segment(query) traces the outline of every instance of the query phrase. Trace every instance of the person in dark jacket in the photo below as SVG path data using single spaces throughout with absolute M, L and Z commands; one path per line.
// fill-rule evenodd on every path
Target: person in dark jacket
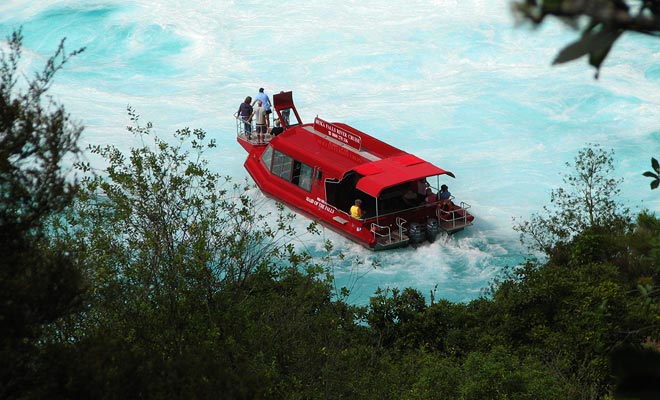
M 276 126 L 272 128 L 270 132 L 272 136 L 276 136 L 283 132 L 284 129 L 283 128 L 280 123 L 279 119 L 276 119 L 274 123 L 275 125 Z
M 251 104 L 252 100 L 251 96 L 247 96 L 245 100 L 241 103 L 237 112 L 238 117 L 244 122 L 244 129 L 245 133 L 248 138 L 251 136 L 251 123 L 248 121 L 253 111 L 253 108 Z

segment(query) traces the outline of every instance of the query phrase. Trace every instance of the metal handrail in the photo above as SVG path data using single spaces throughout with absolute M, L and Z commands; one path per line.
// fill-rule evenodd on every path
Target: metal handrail
M 382 214 L 378 214 L 378 218 L 381 218 L 386 217 L 392 215 L 399 214 L 403 212 L 408 212 L 412 210 L 421 209 L 425 208 L 426 206 L 425 204 L 421 204 L 421 205 L 408 208 L 401 209 L 387 213 Z
M 376 237 L 387 237 L 388 243 L 392 243 L 392 233 L 390 227 L 388 226 L 379 225 L 375 223 L 371 223 L 371 230 L 376 240 Z M 404 237 L 403 233 L 408 230 L 404 226 L 408 221 L 400 217 L 397 217 L 395 222 L 399 230 L 399 241 L 402 241 Z
M 375 236 L 383 237 L 387 237 L 389 243 L 390 242 L 392 241 L 391 231 L 389 226 L 382 226 L 375 223 L 371 223 L 371 231 L 373 234 L 375 239 L 377 237 Z M 386 233 L 381 233 L 380 231 L 386 231 Z
M 407 230 L 404 226 L 407 222 L 407 220 L 406 220 L 401 217 L 397 217 L 395 221 L 396 221 L 396 224 L 399 228 L 399 237 L 402 238 L 403 238 L 403 233 Z
M 258 142 L 256 138 L 256 126 L 254 121 L 247 122 L 242 119 L 236 111 L 233 115 L 236 121 L 236 125 L 237 137 L 247 141 L 256 145 Z M 263 136 L 266 143 L 270 141 L 272 138 L 271 134 L 265 133 Z M 245 128 L 246 124 L 250 126 L 250 132 L 248 133 Z
M 236 112 L 233 114 L 236 121 L 237 135 L 238 137 L 242 137 L 247 140 L 250 140 L 250 136 L 245 129 L 246 124 L 250 124 L 250 132 L 254 132 L 254 126 L 252 122 L 248 122 L 242 119 L 238 114 L 238 112 Z
M 462 226 L 471 224 L 467 221 L 468 215 L 467 210 L 472 206 L 464 202 L 461 202 L 459 207 L 455 209 L 451 210 L 443 210 L 440 208 L 436 208 L 436 216 L 439 221 L 447 222 L 452 224 L 451 228 L 455 228 L 457 225 L 457 221 L 462 222 Z M 443 218 L 442 216 L 443 212 L 449 214 L 449 218 Z M 456 216 L 456 212 L 463 211 L 463 216 Z
M 403 212 L 408 212 L 416 210 L 434 207 L 446 200 L 437 200 L 431 203 L 427 203 L 423 202 L 418 205 L 400 209 L 391 212 L 377 215 L 380 217 L 386 217 L 392 215 L 399 214 Z M 453 200 L 455 196 L 451 196 L 449 200 Z M 468 207 L 469 209 L 469 204 Z

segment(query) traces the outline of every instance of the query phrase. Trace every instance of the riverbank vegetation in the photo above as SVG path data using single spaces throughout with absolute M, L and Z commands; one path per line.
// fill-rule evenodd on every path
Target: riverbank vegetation
M 130 109 L 131 131 L 143 143 L 126 154 L 112 146 L 89 148 L 88 153 L 103 160 L 104 170 L 96 171 L 80 157 L 77 141 L 81 131 L 60 105 L 42 106 L 52 76 L 69 58 L 61 48 L 23 94 L 15 85 L 21 40 L 19 31 L 9 41 L 13 45 L 0 64 L 0 282 L 0 398 L 17 399 L 47 398 L 400 399 L 555 399 L 644 398 L 657 389 L 660 334 L 660 219 L 649 211 L 633 216 L 618 202 L 611 153 L 593 145 L 578 154 L 565 175 L 565 186 L 553 192 L 550 203 L 541 213 L 516 225 L 535 257 L 502 273 L 482 297 L 466 304 L 426 298 L 414 288 L 377 291 L 365 307 L 346 302 L 347 290 L 335 291 L 330 257 L 317 262 L 291 245 L 291 215 L 281 208 L 276 216 L 261 213 L 247 194 L 248 182 L 237 183 L 208 169 L 203 152 L 214 145 L 201 130 L 182 129 L 170 141 L 153 136 L 150 124 L 142 125 L 136 112 Z M 75 161 L 75 172 L 66 168 Z

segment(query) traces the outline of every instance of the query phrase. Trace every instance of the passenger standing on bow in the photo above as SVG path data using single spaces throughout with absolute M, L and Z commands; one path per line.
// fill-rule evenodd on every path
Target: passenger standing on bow
M 269 128 L 269 116 L 272 112 L 271 108 L 272 106 L 268 95 L 264 92 L 264 88 L 260 88 L 259 91 L 258 95 L 256 96 L 255 101 L 251 104 L 253 105 L 257 100 L 261 100 L 262 105 L 264 108 L 266 116 L 266 128 Z
M 258 144 L 264 144 L 265 134 L 267 131 L 266 121 L 267 119 L 264 108 L 262 104 L 261 100 L 256 100 L 256 106 L 253 111 L 248 120 L 251 121 L 254 116 L 255 120 L 255 126 L 257 137 Z
M 246 137 L 250 140 L 251 134 L 251 123 L 247 121 L 249 120 L 253 111 L 253 108 L 251 104 L 252 100 L 251 96 L 247 96 L 245 100 L 241 103 L 237 112 L 238 117 L 244 122 L 244 129 Z

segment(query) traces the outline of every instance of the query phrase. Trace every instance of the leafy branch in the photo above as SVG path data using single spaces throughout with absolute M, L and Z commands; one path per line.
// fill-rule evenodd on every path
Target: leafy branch
M 548 16 L 556 17 L 574 29 L 582 31 L 579 39 L 563 48 L 555 58 L 552 64 L 560 64 L 575 60 L 584 56 L 588 56 L 589 64 L 597 70 L 594 78 L 598 78 L 600 68 L 605 59 L 616 41 L 625 32 L 633 32 L 659 37 L 660 33 L 660 0 L 631 1 L 627 0 L 526 0 L 514 2 L 513 6 L 514 12 L 520 20 L 528 21 L 536 26 L 540 26 Z M 586 24 L 581 24 L 581 20 L 587 20 Z
M 658 187 L 660 183 L 660 165 L 657 159 L 653 158 L 651 160 L 652 167 L 655 172 L 647 171 L 642 174 L 647 177 L 653 178 L 653 179 L 650 184 L 652 190 L 658 188 Z

